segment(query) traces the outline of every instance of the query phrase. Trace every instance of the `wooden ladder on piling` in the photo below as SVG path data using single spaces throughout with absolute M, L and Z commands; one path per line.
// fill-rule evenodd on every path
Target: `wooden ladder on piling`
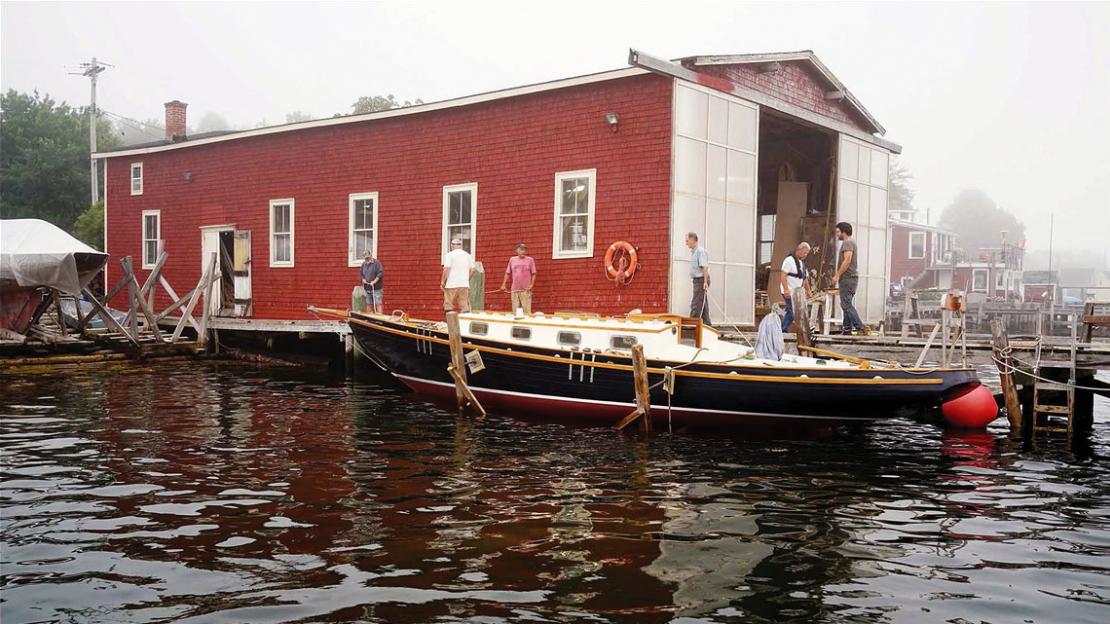
M 1066 433 L 1070 439 L 1074 428 L 1076 369 L 1078 328 L 1078 317 L 1073 316 L 1070 350 L 1070 358 L 1066 368 L 1069 374 L 1067 383 L 1041 380 L 1038 375 L 1034 377 L 1033 398 L 1033 418 L 1032 429 L 1035 436 L 1038 432 L 1055 433 Z M 1059 424 L 1060 416 L 1066 417 L 1066 426 Z M 1062 403 L 1058 401 L 1060 392 L 1064 393 L 1065 399 Z M 1054 396 L 1058 402 L 1046 401 Z M 1043 423 L 1039 415 L 1044 415 Z M 1034 370 L 1035 375 L 1040 371 Z

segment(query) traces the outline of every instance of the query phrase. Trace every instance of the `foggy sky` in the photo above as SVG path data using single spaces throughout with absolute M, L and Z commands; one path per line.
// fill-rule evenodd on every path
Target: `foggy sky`
M 933 222 L 961 188 L 980 188 L 1026 223 L 1030 249 L 1047 248 L 1049 212 L 1055 212 L 1055 248 L 1105 249 L 1110 230 L 1110 18 L 1110 4 L 734 4 L 577 3 L 531 4 L 417 3 L 398 4 L 198 3 L 61 4 L 4 2 L 0 11 L 0 87 L 39 91 L 76 105 L 88 104 L 88 80 L 66 74 L 93 55 L 114 65 L 100 77 L 99 104 L 103 109 L 136 119 L 163 118 L 162 103 L 174 98 L 188 102 L 191 122 L 214 110 L 237 127 L 282 123 L 287 113 L 298 109 L 322 118 L 346 111 L 360 95 L 388 94 L 431 101 L 625 66 L 630 46 L 661 57 L 812 49 L 887 128 L 886 137 L 904 146 L 903 163 L 913 174 L 919 209 L 931 211 Z

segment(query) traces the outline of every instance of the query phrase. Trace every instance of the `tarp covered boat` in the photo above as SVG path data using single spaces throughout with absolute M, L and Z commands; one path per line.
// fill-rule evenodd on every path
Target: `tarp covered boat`
M 36 219 L 0 220 L 0 328 L 22 334 L 41 312 L 52 289 L 65 294 L 80 295 L 81 291 L 106 263 L 109 256 L 90 247 L 48 222 Z

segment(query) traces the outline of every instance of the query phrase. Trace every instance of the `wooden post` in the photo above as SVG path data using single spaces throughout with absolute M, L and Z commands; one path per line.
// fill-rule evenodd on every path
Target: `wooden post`
M 451 363 L 447 370 L 455 382 L 457 404 L 460 412 L 469 405 L 478 412 L 479 416 L 484 416 L 486 412 L 467 384 L 467 374 L 458 317 L 458 313 L 452 310 L 446 313 Z
M 649 434 L 652 430 L 652 425 L 650 411 L 650 392 L 648 380 L 647 365 L 642 345 L 638 344 L 632 347 L 633 378 L 634 382 L 636 407 L 631 413 L 613 427 L 621 430 L 639 417 L 641 431 Z
M 1012 433 L 1022 434 L 1022 413 L 1015 383 L 1013 379 L 1012 366 L 1008 353 L 1008 340 L 1001 317 L 991 318 L 991 325 L 994 359 L 1000 375 L 1000 381 L 1005 402 L 1006 410 Z
M 133 346 L 139 346 L 136 338 L 130 335 L 115 319 L 86 287 L 83 292 L 93 306 L 95 310 L 105 322 L 106 326 L 121 334 L 131 342 Z M 93 313 L 91 311 L 88 318 L 92 317 Z
M 125 263 L 125 278 L 129 280 L 129 293 L 135 294 L 131 307 L 128 322 L 134 327 L 137 322 L 136 305 L 147 320 L 147 324 L 158 341 L 164 341 L 158 327 L 157 320 L 145 297 L 143 289 L 139 287 L 137 280 L 134 274 L 130 256 L 120 261 Z M 160 271 L 161 263 L 166 259 L 162 257 L 154 270 Z M 151 283 L 148 278 L 147 285 Z
M 923 364 L 935 338 L 936 338 L 937 334 L 940 329 L 940 325 L 935 325 L 915 363 L 914 368 L 920 368 Z
M 126 321 L 131 334 L 137 341 L 138 337 L 138 323 L 136 311 L 138 292 L 138 288 L 133 277 L 132 264 L 132 259 L 129 255 L 120 260 L 124 273 L 124 278 L 127 282 L 129 313 Z
M 796 343 L 798 347 L 804 346 L 809 347 L 813 346 L 810 331 L 809 308 L 809 304 L 804 287 L 795 288 L 792 294 L 791 301 L 794 309 L 795 319 L 798 329 L 796 336 Z
M 210 261 L 196 288 L 193 291 L 188 303 L 181 316 L 171 338 L 171 342 L 176 342 L 180 337 L 187 319 L 191 319 L 192 312 L 201 294 L 209 284 L 215 269 L 216 255 L 212 252 Z M 198 325 L 198 338 L 201 329 Z

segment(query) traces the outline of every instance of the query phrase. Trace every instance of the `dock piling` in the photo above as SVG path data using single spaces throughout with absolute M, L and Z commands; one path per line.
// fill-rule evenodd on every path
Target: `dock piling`
M 1023 421 L 1021 407 L 1013 377 L 1013 366 L 1009 353 L 1009 345 L 1002 318 L 993 318 L 990 323 L 992 332 L 993 344 L 993 354 L 999 373 L 1001 386 L 1007 414 L 1012 434 L 1021 434 L 1023 430 Z
M 642 345 L 636 344 L 632 349 L 633 378 L 634 382 L 636 408 L 613 427 L 618 430 L 622 430 L 634 421 L 639 419 L 641 432 L 650 433 L 652 429 L 650 410 L 650 389 L 648 381 L 647 364 Z
M 468 406 L 474 409 L 481 418 L 487 413 L 467 384 L 467 374 L 459 324 L 458 313 L 454 311 L 448 311 L 446 315 L 451 361 L 448 371 L 455 383 L 457 405 L 460 412 L 464 411 Z

